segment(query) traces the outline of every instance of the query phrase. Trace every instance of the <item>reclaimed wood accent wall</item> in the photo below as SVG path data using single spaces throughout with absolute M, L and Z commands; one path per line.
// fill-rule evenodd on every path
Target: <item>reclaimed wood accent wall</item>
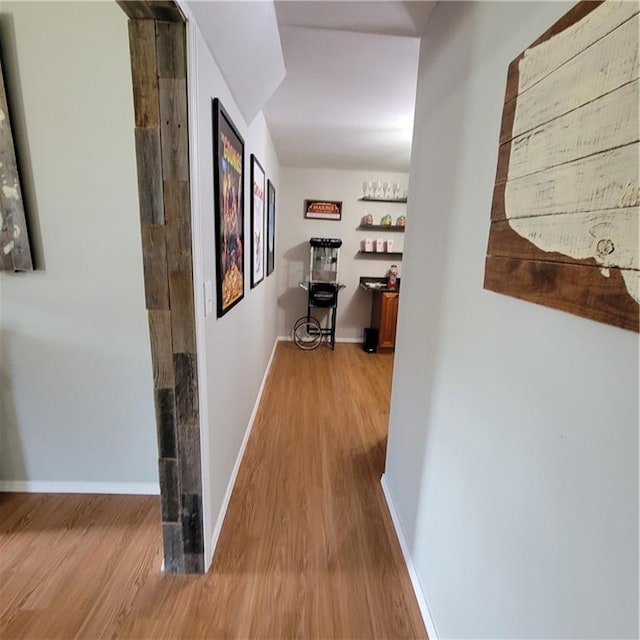
M 18 170 L 3 73 L 0 67 L 0 271 L 18 272 L 33 271 L 33 266 L 23 199 Z
M 204 567 L 201 463 L 193 278 L 188 140 L 185 25 L 182 15 L 171 2 L 119 2 L 130 18 L 129 27 L 131 62 L 134 96 L 135 134 L 146 303 L 148 312 L 153 368 L 159 460 L 165 571 L 178 573 L 203 573 Z
M 580 2 L 511 63 L 508 72 L 485 272 L 484 288 L 638 332 L 639 328 L 640 272 L 638 241 L 640 193 L 639 186 L 639 142 L 638 3 L 609 0 L 602 2 Z

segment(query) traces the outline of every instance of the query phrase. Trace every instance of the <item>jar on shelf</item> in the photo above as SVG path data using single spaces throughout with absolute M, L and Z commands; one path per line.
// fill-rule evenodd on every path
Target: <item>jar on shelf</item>
M 382 217 L 381 221 L 381 225 L 384 226 L 391 226 L 392 224 L 392 219 L 390 215 L 386 215 Z
M 387 278 L 387 287 L 391 289 L 397 289 L 398 268 L 396 264 L 392 264 L 389 269 L 386 276 Z
M 396 226 L 400 227 L 404 227 L 406 223 L 406 217 L 403 215 L 402 215 L 398 217 L 396 221 Z

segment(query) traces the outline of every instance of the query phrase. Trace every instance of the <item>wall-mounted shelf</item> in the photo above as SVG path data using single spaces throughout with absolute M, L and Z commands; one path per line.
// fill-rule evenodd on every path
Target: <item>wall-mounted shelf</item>
M 382 198 L 363 197 L 358 199 L 360 200 L 358 201 L 371 202 L 397 203 L 407 203 L 407 198 L 390 199 Z
M 379 225 L 375 224 L 369 225 L 364 225 L 362 224 L 357 227 L 358 230 L 388 231 L 405 232 L 405 226 L 393 225 Z
M 403 252 L 386 252 L 367 251 L 359 250 L 357 254 L 361 256 L 372 257 L 387 257 L 385 258 L 395 257 L 402 258 Z

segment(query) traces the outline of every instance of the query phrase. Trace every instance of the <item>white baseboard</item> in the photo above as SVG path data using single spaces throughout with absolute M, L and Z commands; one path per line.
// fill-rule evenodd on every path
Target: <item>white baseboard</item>
M 277 346 L 279 342 L 286 339 L 277 336 L 274 344 L 257 396 L 233 469 L 216 523 L 213 531 L 211 545 L 211 556 L 207 565 L 210 566 L 215 551 L 227 511 L 238 473 L 254 424 L 265 386 L 271 367 Z
M 0 481 L 0 492 L 47 493 L 101 494 L 132 495 L 160 495 L 159 483 L 128 483 L 106 482 L 84 482 L 30 481 Z
M 354 343 L 356 344 L 364 342 L 362 338 L 344 338 L 336 336 L 336 343 Z M 290 342 L 294 340 L 291 335 L 287 336 L 279 336 L 277 341 L 281 341 Z
M 381 485 L 401 549 L 423 620 L 428 634 L 429 640 L 437 640 L 439 637 L 435 623 L 432 616 L 414 564 L 410 552 L 406 537 L 400 521 L 393 497 L 383 474 L 381 481 Z

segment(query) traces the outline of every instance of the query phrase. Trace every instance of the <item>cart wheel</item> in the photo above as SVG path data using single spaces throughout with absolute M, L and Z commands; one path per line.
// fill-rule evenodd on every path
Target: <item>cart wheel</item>
M 323 335 L 320 323 L 316 318 L 312 317 L 303 316 L 295 323 L 293 333 L 295 343 L 301 350 L 312 350 L 316 348 L 321 344 Z

